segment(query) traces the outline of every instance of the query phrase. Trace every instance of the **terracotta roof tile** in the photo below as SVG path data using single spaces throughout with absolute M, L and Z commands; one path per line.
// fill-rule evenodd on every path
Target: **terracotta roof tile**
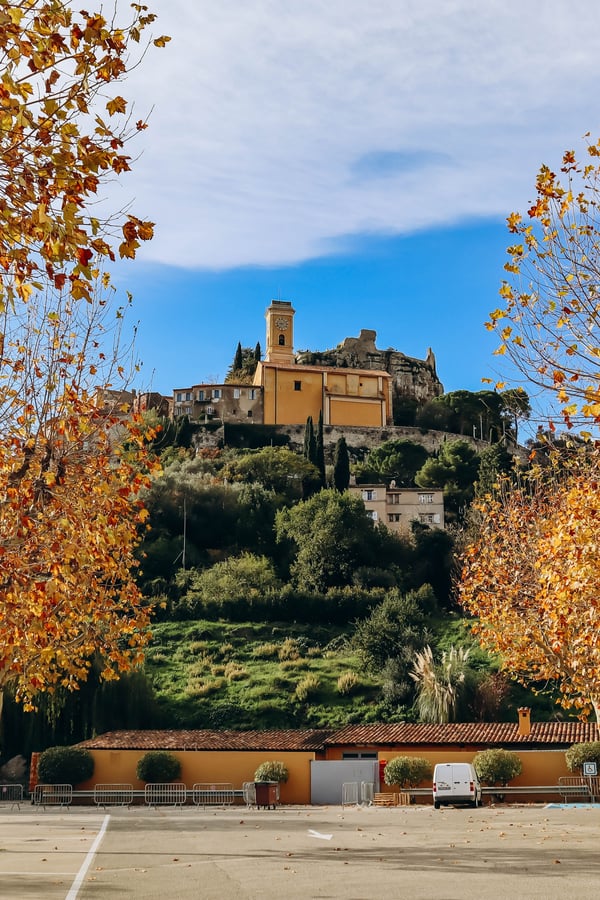
M 405 723 L 358 725 L 350 725 L 340 729 L 245 731 L 179 730 L 145 730 L 108 732 L 78 745 L 89 749 L 178 750 L 208 750 L 317 751 L 329 746 L 372 746 L 441 744 L 508 745 L 552 745 L 565 748 L 573 743 L 598 740 L 598 726 L 594 723 L 570 722 L 533 722 L 530 735 L 519 735 L 517 723 L 457 723 L 442 725 Z
M 332 734 L 332 730 L 317 729 L 313 730 L 233 731 L 193 730 L 142 730 L 109 732 L 80 743 L 78 746 L 90 749 L 173 750 L 206 750 L 315 751 L 323 748 L 326 737 Z
M 551 744 L 561 746 L 568 746 L 573 743 L 598 740 L 598 726 L 594 723 L 575 722 L 533 722 L 529 735 L 520 735 L 518 723 L 453 723 L 444 725 L 403 723 L 391 724 L 353 725 L 340 729 L 325 739 L 325 746 L 339 745 L 442 744 L 475 744 L 496 745 L 519 744 L 524 745 Z

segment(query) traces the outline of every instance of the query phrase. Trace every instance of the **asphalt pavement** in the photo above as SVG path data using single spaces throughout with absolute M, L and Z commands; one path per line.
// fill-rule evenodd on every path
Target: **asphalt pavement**
M 570 896 L 588 900 L 600 898 L 600 807 L 568 808 L 536 806 L 487 806 L 476 810 L 447 808 L 436 811 L 429 805 L 397 808 L 281 807 L 274 810 L 224 809 L 88 809 L 0 809 L 0 899 L 5 900 L 231 900 L 409 900 L 563 900 Z

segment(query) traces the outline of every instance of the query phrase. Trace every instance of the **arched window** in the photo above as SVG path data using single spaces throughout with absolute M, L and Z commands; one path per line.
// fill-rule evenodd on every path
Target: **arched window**
M 279 346 L 285 346 L 285 336 L 284 334 L 280 334 L 278 340 Z

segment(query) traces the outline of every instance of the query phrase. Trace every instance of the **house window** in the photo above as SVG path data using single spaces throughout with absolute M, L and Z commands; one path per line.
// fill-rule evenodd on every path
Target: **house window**
M 294 390 L 296 391 L 300 391 L 301 389 L 301 381 L 294 381 Z
M 377 499 L 377 495 L 375 490 L 366 489 L 361 492 L 363 501 L 372 501 Z
M 285 346 L 285 336 L 284 334 L 280 334 L 278 340 L 278 342 L 279 346 Z
M 388 514 L 388 522 L 400 522 L 401 520 L 401 514 L 397 513 L 392 513 L 394 514 Z
M 252 410 L 248 410 L 247 415 L 248 418 L 252 418 L 253 416 L 253 412 Z
M 221 398 L 221 390 L 219 389 L 214 389 L 212 395 L 213 399 L 217 400 Z
M 434 515 L 432 514 L 420 514 L 419 517 L 419 521 L 423 524 L 434 524 Z
M 187 391 L 185 395 L 186 402 L 187 401 L 191 401 L 192 397 L 191 396 L 191 392 L 189 391 Z
M 373 752 L 342 752 L 342 759 L 377 759 L 377 753 Z
M 204 390 L 200 390 L 198 391 L 198 395 L 197 397 L 198 401 L 204 401 L 205 397 L 205 393 Z
M 179 391 L 176 395 L 176 400 L 177 402 L 181 402 L 182 400 L 182 393 L 180 392 Z
M 241 392 L 239 388 L 234 388 L 233 391 L 233 398 L 235 399 L 239 399 L 241 395 Z
M 431 493 L 419 493 L 418 498 L 420 504 L 428 504 L 433 503 L 434 499 L 434 495 Z
M 388 499 L 388 503 L 394 505 L 398 505 L 400 502 L 400 494 L 398 493 L 392 493 L 394 494 L 389 494 Z
M 256 398 L 256 390 L 254 389 L 249 389 L 248 396 L 250 400 L 255 400 Z
M 367 510 L 366 512 L 367 516 L 373 520 L 374 521 L 378 521 L 378 512 L 375 510 Z

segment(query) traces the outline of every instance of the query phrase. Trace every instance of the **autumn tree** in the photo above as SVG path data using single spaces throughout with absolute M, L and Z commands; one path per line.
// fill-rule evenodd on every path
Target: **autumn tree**
M 483 646 L 501 656 L 503 669 L 521 681 L 541 690 L 549 684 L 556 687 L 559 704 L 586 714 L 593 709 L 598 720 L 600 712 L 600 548 L 597 525 L 600 520 L 600 461 L 597 450 L 590 449 L 554 458 L 548 468 L 536 469 L 516 482 L 505 478 L 497 492 L 477 501 L 478 534 L 464 554 L 459 599 L 464 609 L 475 617 L 474 630 Z
M 100 13 L 74 12 L 68 4 L 39 0 L 18 3 L 0 0 L 0 465 L 0 694 L 10 683 L 18 698 L 30 705 L 38 692 L 73 687 L 87 676 L 93 656 L 100 660 L 103 677 L 110 678 L 141 661 L 149 614 L 134 583 L 135 549 L 146 514 L 138 499 L 152 465 L 145 453 L 146 430 L 132 418 L 124 419 L 128 368 L 120 335 L 123 307 L 115 304 L 106 267 L 117 255 L 133 259 L 140 241 L 152 238 L 153 224 L 126 212 L 99 218 L 97 211 L 102 185 L 130 169 L 129 139 L 147 126 L 142 119 L 134 123 L 117 86 L 135 62 L 130 53 L 154 18 L 143 5 L 133 4 L 128 22 L 107 21 Z
M 509 260 L 504 267 L 508 274 L 500 289 L 503 305 L 492 312 L 487 327 L 497 333 L 501 342 L 497 352 L 507 355 L 525 379 L 541 388 L 555 400 L 568 426 L 584 421 L 596 423 L 600 420 L 600 349 L 597 335 L 600 322 L 600 227 L 598 223 L 600 196 L 600 142 L 589 141 L 580 157 L 571 149 L 564 154 L 559 175 L 545 164 L 537 175 L 535 200 L 525 215 L 515 212 L 508 217 L 508 229 L 516 237 L 508 250 Z

